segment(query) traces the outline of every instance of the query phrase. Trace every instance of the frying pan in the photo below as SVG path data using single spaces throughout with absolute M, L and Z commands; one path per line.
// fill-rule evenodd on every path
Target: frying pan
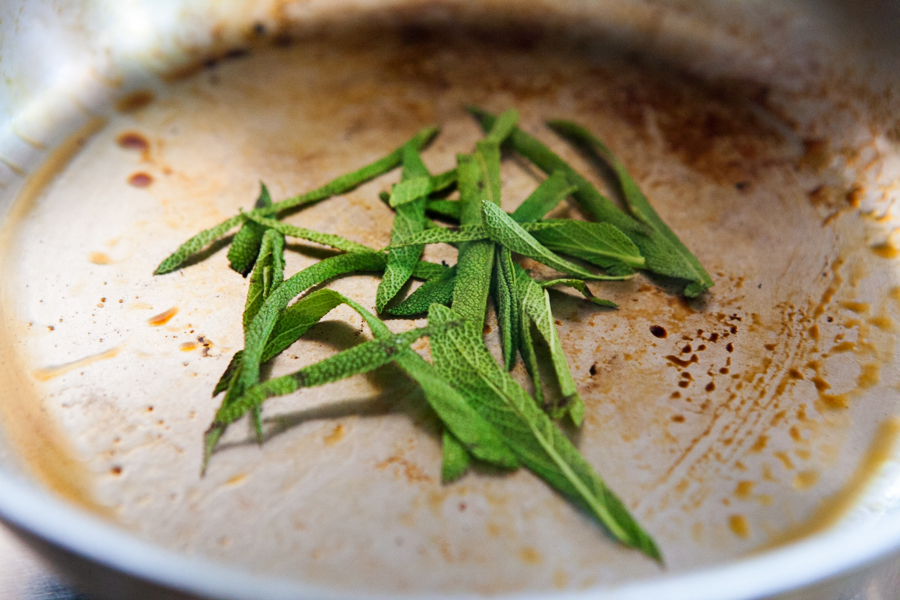
M 10 2 L 0 9 L 0 67 L 6 83 L 0 98 L 3 298 L 0 505 L 1 518 L 79 586 L 96 597 L 274 598 L 470 596 L 624 598 L 883 598 L 898 589 L 898 490 L 897 243 L 892 237 L 900 134 L 893 5 L 790 2 L 326 2 Z M 208 392 L 241 342 L 240 313 L 246 286 L 217 246 L 179 273 L 153 278 L 153 267 L 185 238 L 251 205 L 261 179 L 281 198 L 309 189 L 386 152 L 424 124 L 442 124 L 442 134 L 422 156 L 434 172 L 446 168 L 479 137 L 463 103 L 520 110 L 523 125 L 601 186 L 604 173 L 542 127 L 544 118 L 575 118 L 600 134 L 626 164 L 661 214 L 712 273 L 717 285 L 701 299 L 685 301 L 670 283 L 644 277 L 594 288 L 622 309 L 604 313 L 563 292 L 552 296 L 560 334 L 588 411 L 585 426 L 568 434 L 658 541 L 665 559 L 661 566 L 613 543 L 596 524 L 525 471 L 506 476 L 477 469 L 456 484 L 441 485 L 439 431 L 415 384 L 391 369 L 267 403 L 265 443 L 258 446 L 241 424 L 231 428 L 202 479 L 200 441 L 217 405 Z M 380 248 L 387 243 L 391 216 L 376 195 L 397 179 L 394 173 L 292 216 L 292 221 Z M 270 367 L 275 376 L 348 347 L 368 335 L 357 316 L 338 310 Z M 515 207 L 540 178 L 530 166 L 512 157 L 504 163 L 504 208 Z M 362 275 L 329 284 L 371 307 L 376 279 Z M 289 251 L 288 271 L 296 271 L 328 255 L 299 243 Z M 451 249 L 433 247 L 427 258 L 453 261 Z M 391 320 L 397 331 L 423 322 Z M 559 212 L 579 218 L 576 205 Z

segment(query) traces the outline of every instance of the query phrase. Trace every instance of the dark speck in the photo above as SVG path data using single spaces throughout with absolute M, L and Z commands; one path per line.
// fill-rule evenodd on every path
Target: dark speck
M 256 22 L 253 27 L 253 33 L 258 36 L 262 36 L 266 34 L 267 30 L 264 24 L 260 22 Z
M 235 59 L 244 57 L 248 55 L 249 51 L 245 48 L 234 48 L 227 51 L 224 56 L 225 59 Z
M 589 373 L 591 376 L 595 376 L 597 372 L 596 363 L 594 365 L 593 363 L 589 369 Z
M 742 181 L 735 183 L 735 188 L 740 191 L 742 191 L 749 187 L 750 183 L 746 181 Z
M 666 329 L 662 327 L 657 325 L 652 325 L 650 329 L 651 334 L 658 338 L 667 338 L 667 333 Z

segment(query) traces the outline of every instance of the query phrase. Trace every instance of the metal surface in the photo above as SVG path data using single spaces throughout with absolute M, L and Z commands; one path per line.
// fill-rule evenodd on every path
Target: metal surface
M 838 3 L 546 3 L 509 1 L 473 8 L 464 3 L 286 3 L 46 4 L 34 2 L 3 8 L 0 70 L 9 82 L 0 100 L 4 230 L 2 457 L 0 514 L 98 597 L 167 595 L 167 585 L 200 596 L 495 594 L 632 598 L 881 597 L 896 583 L 900 524 L 897 508 L 898 371 L 895 362 L 898 300 L 893 206 L 900 160 L 894 51 L 877 36 L 863 42 Z M 451 487 L 440 485 L 437 430 L 413 384 L 388 371 L 267 404 L 268 441 L 257 448 L 243 427 L 233 427 L 204 480 L 199 478 L 199 442 L 216 406 L 208 391 L 241 342 L 240 315 L 245 282 L 227 269 L 222 250 L 177 274 L 152 278 L 154 265 L 189 235 L 249 205 L 262 178 L 279 198 L 303 191 L 385 152 L 423 124 L 439 122 L 445 130 L 423 158 L 439 171 L 478 137 L 460 106 L 468 102 L 522 111 L 524 125 L 596 179 L 594 168 L 541 129 L 545 117 L 576 118 L 600 133 L 630 168 L 662 214 L 713 273 L 717 285 L 705 300 L 687 303 L 647 277 L 595 289 L 624 305 L 618 313 L 600 313 L 572 297 L 555 296 L 562 339 L 589 411 L 578 445 L 662 545 L 666 570 L 612 544 L 595 525 L 525 471 L 505 478 L 477 471 Z M 291 222 L 335 232 L 378 248 L 387 243 L 391 214 L 376 198 L 396 174 L 297 214 Z M 358 317 L 338 311 L 272 368 L 276 375 L 353 343 L 363 330 Z M 520 201 L 535 182 L 534 174 L 514 161 L 503 167 L 507 209 Z M 375 279 L 357 276 L 332 286 L 371 306 Z M 289 257 L 289 273 L 320 259 L 322 253 L 299 245 Z M 41 491 L 42 485 L 83 508 L 73 509 Z M 651 324 L 668 330 L 665 340 L 650 335 Z M 431 259 L 453 259 L 447 250 L 433 249 Z

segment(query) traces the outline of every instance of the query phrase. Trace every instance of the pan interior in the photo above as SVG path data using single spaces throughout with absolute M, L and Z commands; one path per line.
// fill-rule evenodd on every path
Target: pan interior
M 657 577 L 733 560 L 839 524 L 864 522 L 895 477 L 884 463 L 894 455 L 899 376 L 894 360 L 900 295 L 887 198 L 870 198 L 862 181 L 848 177 L 848 165 L 868 155 L 840 156 L 829 139 L 814 137 L 767 97 L 789 97 L 767 84 L 703 79 L 664 61 L 518 24 L 442 27 L 408 23 L 384 28 L 362 25 L 242 53 L 128 98 L 110 118 L 80 133 L 57 172 L 20 203 L 5 225 L 3 307 L 6 353 L 20 365 L 16 398 L 4 398 L 4 424 L 12 439 L 33 435 L 35 406 L 54 424 L 41 433 L 59 452 L 39 460 L 45 446 L 20 447 L 22 457 L 48 484 L 153 543 L 250 569 L 346 590 L 476 592 L 575 589 Z M 552 293 L 560 335 L 588 412 L 582 431 L 570 432 L 584 454 L 662 547 L 667 570 L 611 542 L 600 527 L 526 471 L 504 475 L 477 469 L 453 485 L 440 484 L 440 432 L 415 383 L 392 368 L 266 403 L 266 442 L 259 447 L 244 422 L 233 426 L 201 479 L 201 439 L 219 403 L 209 392 L 242 341 L 241 315 L 247 282 L 230 270 L 221 245 L 174 275 L 152 276 L 159 261 L 196 232 L 251 206 L 262 180 L 277 200 L 308 190 L 391 150 L 424 124 L 441 124 L 442 134 L 422 155 L 433 173 L 453 167 L 456 152 L 469 152 L 480 133 L 462 105 L 519 109 L 523 128 L 541 138 L 601 187 L 603 173 L 542 126 L 546 118 L 575 119 L 601 136 L 627 166 L 659 212 L 712 274 L 716 286 L 699 300 L 685 301 L 671 284 L 639 275 L 627 282 L 591 285 L 597 295 L 619 302 L 618 311 L 602 311 L 565 292 Z M 392 214 L 377 198 L 399 176 L 396 172 L 289 217 L 293 225 L 340 234 L 373 247 L 388 245 Z M 358 315 L 339 309 L 271 365 L 271 376 L 287 373 L 369 337 Z M 512 157 L 504 162 L 504 208 L 514 208 L 541 179 L 535 169 Z M 372 308 L 377 278 L 358 275 L 328 285 Z M 288 274 L 330 255 L 320 248 L 295 243 L 288 253 Z M 448 247 L 428 247 L 429 260 L 456 260 Z M 391 320 L 396 331 L 425 322 Z M 574 204 L 553 214 L 580 216 Z

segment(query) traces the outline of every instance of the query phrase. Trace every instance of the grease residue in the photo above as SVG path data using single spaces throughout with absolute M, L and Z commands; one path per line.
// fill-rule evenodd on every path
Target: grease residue
M 885 463 L 894 459 L 898 441 L 900 437 L 900 417 L 891 417 L 880 424 L 869 447 L 849 481 L 840 491 L 821 501 L 818 507 L 809 519 L 788 529 L 773 537 L 754 552 L 762 552 L 791 543 L 824 531 L 832 527 L 848 514 L 864 495 L 874 478 L 878 475 Z
M 749 522 L 745 516 L 741 515 L 732 515 L 729 519 L 729 527 L 734 534 L 739 537 L 745 539 L 750 537 L 751 533 Z
M 131 175 L 128 180 L 129 184 L 135 187 L 141 188 L 150 186 L 153 182 L 152 176 L 144 172 L 138 172 Z
M 43 407 L 43 403 L 27 374 L 27 369 L 13 349 L 13 340 L 5 325 L 10 321 L 3 308 L 9 305 L 9 298 L 0 296 L 0 352 L 3 358 L 0 362 L 0 377 L 5 391 L 0 406 L 3 426 L 9 437 L 11 446 L 38 481 L 63 498 L 102 516 L 111 517 L 110 510 L 96 502 L 93 490 L 93 478 L 69 441 Z M 94 118 L 56 148 L 47 158 L 26 180 L 0 233 L 0 257 L 9 256 L 14 240 L 14 225 L 32 209 L 46 186 L 64 169 L 90 138 L 105 125 L 106 120 Z
M 326 435 L 323 439 L 326 445 L 333 445 L 337 443 L 343 439 L 345 435 L 345 427 L 341 424 L 337 424 L 334 428 L 330 433 Z
M 118 346 L 102 352 L 92 355 L 64 364 L 35 370 L 32 374 L 37 381 L 46 381 L 74 370 L 85 367 L 96 362 L 112 358 L 116 356 L 122 346 Z
M 117 138 L 117 142 L 120 147 L 130 150 L 137 150 L 143 152 L 149 150 L 149 143 L 145 137 L 139 133 L 131 131 L 121 133 Z
M 155 96 L 153 92 L 148 90 L 137 90 L 123 97 L 116 101 L 115 106 L 117 111 L 125 113 L 133 112 L 148 105 L 154 100 Z
M 113 261 L 109 256 L 104 253 L 100 252 L 94 252 L 89 255 L 89 260 L 92 264 L 101 265 L 107 265 L 112 263 Z
M 165 324 L 171 320 L 178 312 L 178 307 L 172 307 L 163 312 L 156 315 L 148 319 L 148 323 L 152 326 L 161 326 Z

